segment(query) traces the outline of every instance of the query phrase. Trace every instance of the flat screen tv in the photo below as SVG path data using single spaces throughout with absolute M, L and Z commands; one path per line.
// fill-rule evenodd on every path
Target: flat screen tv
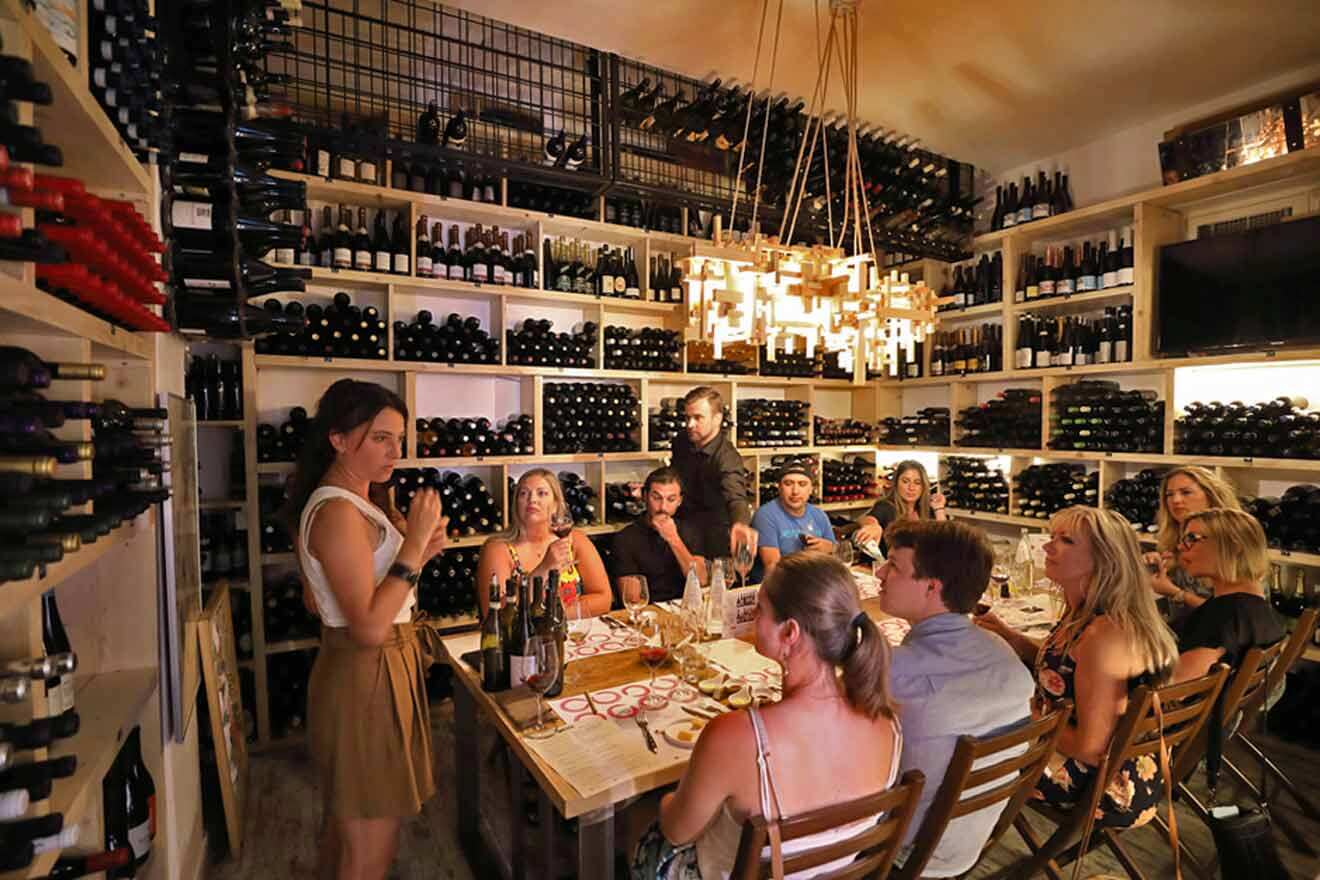
M 1161 247 L 1156 268 L 1157 349 L 1161 354 L 1177 356 L 1205 352 L 1247 351 L 1320 342 L 1320 217 L 1312 217 L 1235 234 L 1212 237 Z

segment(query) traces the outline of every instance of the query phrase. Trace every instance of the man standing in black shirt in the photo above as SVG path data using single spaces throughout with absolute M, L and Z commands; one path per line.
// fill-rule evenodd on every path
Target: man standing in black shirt
M 670 468 L 659 468 L 648 475 L 642 490 L 646 512 L 634 522 L 619 532 L 614 541 L 614 565 L 619 595 L 626 595 L 627 581 L 639 575 L 646 577 L 651 601 L 658 602 L 681 598 L 689 565 L 696 563 L 699 580 L 705 581 L 705 560 L 690 548 L 700 548 L 702 535 L 691 522 L 675 520 L 674 515 L 683 500 L 682 486 L 677 472 Z
M 685 491 L 677 519 L 694 524 L 705 538 L 700 553 L 707 559 L 729 557 L 731 545 L 745 542 L 755 546 L 756 535 L 750 526 L 751 512 L 747 497 L 747 483 L 741 456 L 723 428 L 725 407 L 721 395 L 708 385 L 691 389 L 684 398 L 686 432 L 674 439 L 671 459 L 673 468 L 678 472 Z

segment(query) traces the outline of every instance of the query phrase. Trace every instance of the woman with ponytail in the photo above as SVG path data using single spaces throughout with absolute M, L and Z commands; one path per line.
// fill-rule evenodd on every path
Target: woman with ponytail
M 300 568 L 311 602 L 322 622 L 320 645 L 309 683 L 309 747 L 320 774 L 324 804 L 320 876 L 372 880 L 385 877 L 395 856 L 402 818 L 415 815 L 434 792 L 428 703 L 424 678 L 426 659 L 412 620 L 418 572 L 445 547 L 445 523 L 436 492 L 426 488 L 413 497 L 406 521 L 394 506 L 388 485 L 400 452 L 408 415 L 406 405 L 396 394 L 378 385 L 343 378 L 329 387 L 319 401 L 281 518 L 294 534 Z
M 850 570 L 833 557 L 820 554 L 796 554 L 782 558 L 761 587 L 758 598 L 757 651 L 782 666 L 783 698 L 780 702 L 720 716 L 703 730 L 678 789 L 661 800 L 659 821 L 641 838 L 631 875 L 642 880 L 678 877 L 711 880 L 728 877 L 736 857 L 742 824 L 750 815 L 790 816 L 859 798 L 891 787 L 897 776 L 902 737 L 888 688 L 889 645 L 875 624 L 862 610 Z M 784 844 L 784 855 L 851 836 L 878 817 L 870 817 L 862 822 Z M 799 878 L 829 873 L 852 860 L 851 854 L 840 863 L 832 862 L 792 876 Z M 849 774 L 838 774 L 838 755 L 849 755 Z

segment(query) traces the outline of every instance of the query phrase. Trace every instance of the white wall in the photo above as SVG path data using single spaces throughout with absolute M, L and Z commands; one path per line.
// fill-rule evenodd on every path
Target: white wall
M 1320 81 L 1320 62 L 1246 87 L 1213 100 L 1162 116 L 1061 153 L 1042 157 L 1010 169 L 987 169 L 996 182 L 1020 181 L 1023 176 L 1034 173 L 1038 168 L 1049 171 L 1057 167 L 1070 173 L 1070 189 L 1078 207 L 1139 191 L 1159 187 L 1161 179 L 1157 147 L 1169 129 L 1293 88 Z M 993 209 L 993 186 L 985 210 L 987 216 Z M 1104 89 L 1104 82 L 1096 82 L 1096 89 Z

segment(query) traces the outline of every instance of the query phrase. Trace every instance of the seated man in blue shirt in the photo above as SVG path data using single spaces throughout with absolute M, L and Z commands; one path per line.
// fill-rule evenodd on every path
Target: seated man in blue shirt
M 900 773 L 918 768 L 927 779 L 903 844 L 911 844 L 941 784 L 959 736 L 984 737 L 1004 733 L 1029 718 L 1033 677 L 1006 641 L 974 624 L 969 616 L 989 583 L 994 553 L 981 530 L 954 521 L 921 521 L 888 534 L 890 553 L 881 573 L 880 607 L 887 613 L 911 622 L 912 628 L 891 658 L 891 693 L 898 704 L 903 737 Z M 973 867 L 1004 806 L 1004 801 L 950 822 L 921 876 L 953 878 Z
M 802 550 L 831 552 L 833 548 L 833 531 L 827 515 L 819 508 L 808 503 L 814 487 L 813 477 L 805 467 L 791 464 L 782 471 L 779 482 L 779 498 L 758 508 L 751 524 L 758 534 L 758 554 L 762 569 L 762 577 L 767 576 L 781 557 Z

